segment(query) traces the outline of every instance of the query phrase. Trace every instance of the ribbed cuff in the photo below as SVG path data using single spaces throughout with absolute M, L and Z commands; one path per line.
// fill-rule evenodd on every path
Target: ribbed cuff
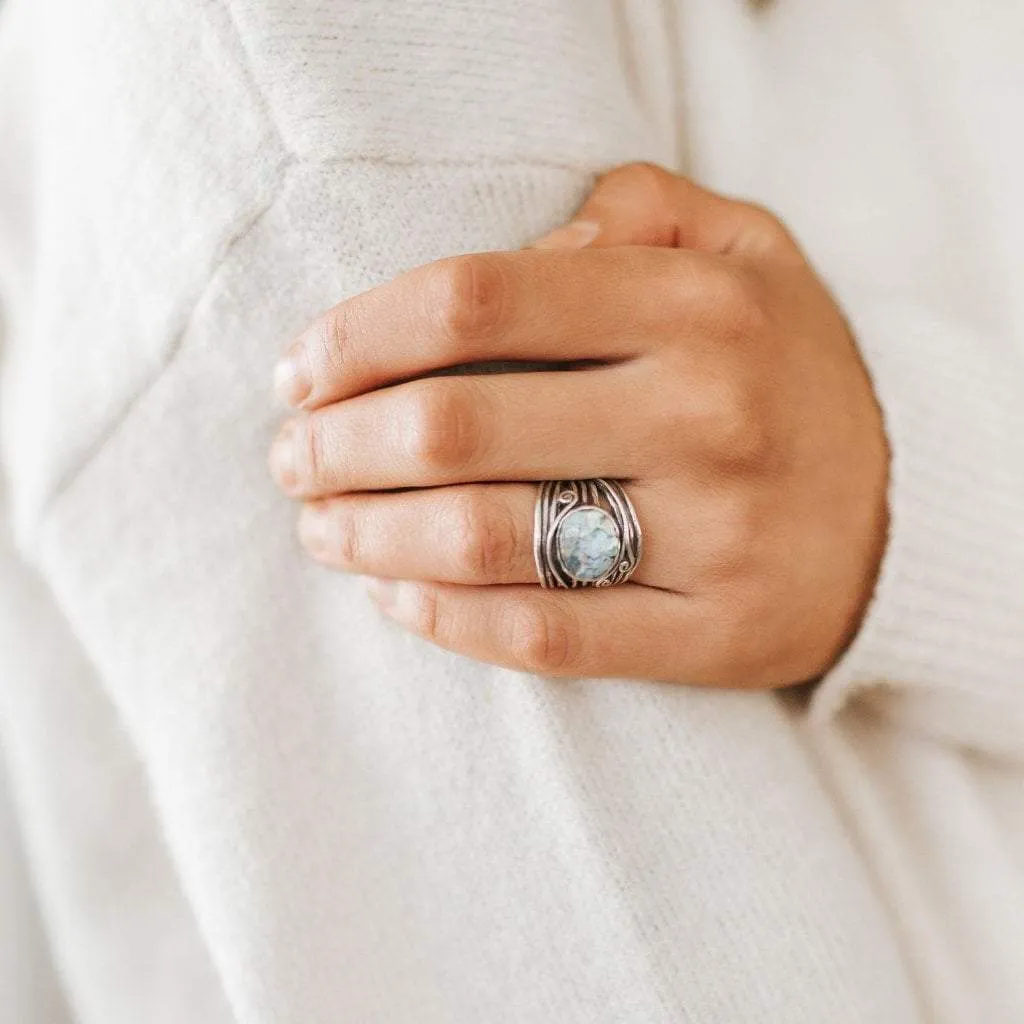
M 878 582 L 860 632 L 839 662 L 821 681 L 811 701 L 811 719 L 820 723 L 838 714 L 852 699 L 868 700 L 877 711 L 912 729 L 1001 756 L 1024 757 L 1024 350 L 912 309 L 869 303 L 847 302 L 852 326 L 862 348 L 882 408 L 892 453 L 890 484 L 890 532 Z

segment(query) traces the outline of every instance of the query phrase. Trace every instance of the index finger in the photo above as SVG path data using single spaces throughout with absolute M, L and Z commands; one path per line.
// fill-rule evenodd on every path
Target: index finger
M 417 268 L 343 302 L 319 317 L 295 342 L 274 373 L 279 396 L 292 407 L 311 409 L 435 371 L 473 363 L 513 361 L 560 363 L 623 361 L 649 350 L 679 325 L 679 314 L 696 300 L 709 258 L 693 253 L 646 247 L 625 246 L 572 252 L 533 250 L 479 253 L 448 258 Z

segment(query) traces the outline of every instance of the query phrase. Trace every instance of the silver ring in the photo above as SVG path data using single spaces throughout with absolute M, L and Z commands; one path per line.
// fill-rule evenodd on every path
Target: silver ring
M 547 588 L 605 587 L 625 582 L 634 573 L 642 554 L 642 533 L 636 511 L 622 486 L 616 481 L 597 478 L 586 480 L 564 481 L 545 481 L 540 484 L 535 510 L 534 535 L 534 555 L 540 584 Z

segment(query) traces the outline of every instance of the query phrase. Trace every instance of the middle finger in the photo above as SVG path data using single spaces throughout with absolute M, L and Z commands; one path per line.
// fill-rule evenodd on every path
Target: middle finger
M 271 466 L 278 483 L 289 495 L 306 499 L 347 492 L 436 486 L 457 483 L 605 476 L 623 479 L 642 477 L 656 462 L 655 437 L 643 410 L 650 401 L 649 368 L 642 359 L 631 363 L 583 370 L 434 378 L 415 381 L 348 400 L 287 422 L 271 451 Z

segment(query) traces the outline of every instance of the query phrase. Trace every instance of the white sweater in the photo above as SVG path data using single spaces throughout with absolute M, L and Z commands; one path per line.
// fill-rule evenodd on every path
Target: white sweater
M 4 319 L 0 441 L 11 528 L 0 559 L 0 732 L 11 807 L 0 806 L 0 1019 L 6 1024 L 563 1024 L 1017 1022 L 1024 1020 L 1024 337 L 1022 144 L 1024 9 L 1008 0 L 785 0 L 755 9 L 735 0 L 7 0 L 0 12 L 0 282 Z M 599 170 L 633 159 L 651 159 L 773 206 L 795 230 L 849 314 L 875 379 L 894 451 L 891 536 L 875 598 L 856 643 L 810 698 L 619 681 L 547 682 L 450 656 L 380 621 L 356 582 L 311 565 L 296 548 L 291 510 L 268 482 L 263 454 L 277 422 L 268 371 L 289 335 L 320 309 L 409 267 L 453 252 L 521 245 L 569 216 Z

